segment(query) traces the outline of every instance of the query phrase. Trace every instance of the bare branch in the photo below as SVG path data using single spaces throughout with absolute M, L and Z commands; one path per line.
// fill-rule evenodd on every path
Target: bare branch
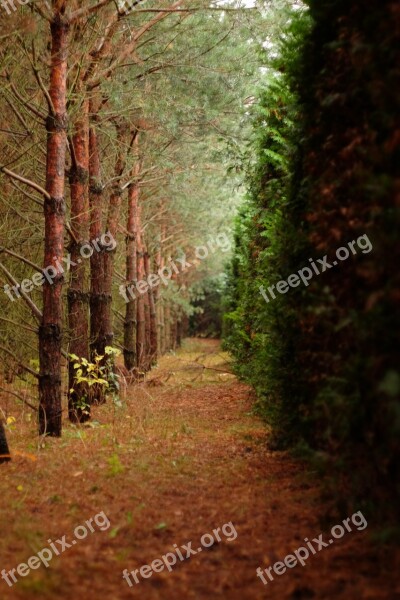
M 18 323 L 10 319 L 5 318 L 0 316 L 0 320 L 14 325 L 20 328 L 24 329 L 33 333 L 38 334 L 38 329 L 36 329 L 30 326 L 21 324 L 22 323 Z
M 14 131 L 6 129 L 0 128 L 0 131 L 4 133 L 8 133 L 8 134 L 16 136 L 25 137 L 29 134 L 25 133 L 27 132 L 23 133 Z
M 55 117 L 56 112 L 51 98 L 49 93 L 44 84 L 41 78 L 39 69 L 36 64 L 36 49 L 34 39 L 32 42 L 32 52 L 33 60 L 31 60 L 27 52 L 26 53 L 28 59 L 31 64 L 34 74 L 39 86 L 43 93 L 46 99 L 49 109 L 50 113 Z
M 163 9 L 152 8 L 142 9 L 136 9 L 135 12 L 140 13 L 153 13 L 157 12 L 172 13 L 184 13 L 207 12 L 213 11 L 224 12 L 235 12 L 235 13 L 247 11 L 253 11 L 259 9 L 256 7 L 229 8 L 225 7 L 199 7 L 197 8 L 191 8 L 173 9 L 175 8 Z
M 46 20 L 51 23 L 52 21 L 52 17 L 51 13 L 46 13 L 46 11 L 38 4 L 34 3 L 32 6 L 34 11 L 36 11 L 40 16 Z
M 10 88 L 13 93 L 16 97 L 22 104 L 24 106 L 28 109 L 43 122 L 44 120 L 45 122 L 45 116 L 21 96 L 13 83 L 11 83 L 11 79 L 10 74 L 6 73 L 8 81 L 10 82 Z
M 27 133 L 27 135 L 31 133 L 27 124 L 25 120 L 18 110 L 16 108 L 12 102 L 10 101 L 6 95 L 4 95 L 4 97 L 7 103 L 16 116 L 19 121 L 22 125 Z
M 111 3 L 113 0 L 101 0 L 93 6 L 79 9 L 72 13 L 68 19 L 71 24 L 88 15 Z
M 20 287 L 19 292 L 31 310 L 34 316 L 41 322 L 42 317 L 42 313 L 32 300 L 29 297 Z M 0 261 L 0 268 L 5 274 L 9 281 L 15 286 L 19 287 L 18 283 L 12 275 L 4 265 Z
M 25 196 L 30 199 L 38 205 L 42 207 L 43 207 L 43 201 L 40 200 L 36 198 L 25 190 L 19 187 L 15 181 L 16 180 L 12 180 L 11 182 L 13 186 L 16 189 Z
M 29 186 L 45 196 L 46 199 L 50 200 L 51 198 L 50 194 L 43 188 L 38 184 L 17 174 L 10 170 L 4 167 L 0 167 L 0 171 L 4 173 L 10 177 L 23 183 Z
M 140 38 L 150 29 L 160 21 L 168 16 L 169 12 L 157 11 L 156 15 L 146 23 L 137 31 L 132 40 L 120 54 L 118 58 L 114 60 L 114 62 L 110 64 L 106 70 L 99 74 L 99 76 L 88 83 L 88 89 L 94 89 L 100 84 L 105 77 L 108 78 L 113 72 L 113 71 L 123 63 L 127 57 L 131 55 L 134 51 Z M 185 0 L 179 0 L 172 5 L 171 10 L 185 2 Z
M 16 397 L 26 404 L 28 407 L 37 412 L 38 410 L 38 408 L 29 403 L 27 400 L 17 393 L 11 390 L 4 388 L 0 386 L 0 390 L 2 390 L 2 391 L 10 394 Z
M 42 273 L 42 269 L 38 266 L 29 260 L 18 254 L 4 247 L 0 247 L 0 253 L 3 252 L 20 260 L 37 271 Z
M 30 367 L 27 367 L 29 366 L 23 364 L 17 356 L 7 348 L 1 345 L 0 350 L 1 350 L 12 357 L 16 362 L 17 364 L 36 378 L 38 378 L 39 374 Z

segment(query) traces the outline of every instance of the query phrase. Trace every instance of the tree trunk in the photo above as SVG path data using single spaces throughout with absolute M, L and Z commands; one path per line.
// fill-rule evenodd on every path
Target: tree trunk
M 124 147 L 124 137 L 125 124 L 121 122 L 116 125 L 117 131 L 118 151 L 115 167 L 115 182 L 112 186 L 109 204 L 107 223 L 107 232 L 112 239 L 116 240 L 120 215 L 120 211 L 123 192 L 121 186 L 120 179 L 123 173 L 125 167 L 125 163 L 123 159 Z M 106 346 L 113 346 L 114 337 L 112 311 L 112 291 L 114 271 L 114 266 L 115 248 L 107 251 L 103 254 L 104 266 L 104 300 L 102 304 L 102 328 L 103 334 L 102 339 L 104 345 L 98 348 L 99 354 L 104 355 Z
M 90 355 L 91 361 L 95 360 L 96 355 L 102 355 L 101 351 L 106 345 L 105 334 L 102 322 L 104 298 L 104 258 L 105 248 L 99 244 L 99 251 L 94 252 L 90 259 Z M 91 99 L 89 106 L 91 123 L 89 131 L 89 194 L 90 216 L 90 240 L 101 239 L 102 233 L 102 211 L 103 189 L 101 178 L 98 133 L 96 129 L 97 103 Z M 91 402 L 100 403 L 104 402 L 104 392 L 101 386 L 93 385 L 91 391 Z
M 159 338 L 158 343 L 158 349 L 159 355 L 163 355 L 165 352 L 165 325 L 164 304 L 164 300 L 160 295 L 157 302 L 158 316 L 158 323 L 159 327 L 158 329 L 159 333 L 158 334 Z
M 137 363 L 136 347 L 137 309 L 137 304 L 136 297 L 137 291 L 135 285 L 137 281 L 137 246 L 138 224 L 138 211 L 139 189 L 136 181 L 129 186 L 128 195 L 128 214 L 127 227 L 126 250 L 126 300 L 127 298 L 124 326 L 124 362 L 125 366 L 129 371 L 136 367 Z M 138 174 L 138 166 L 135 166 L 133 174 L 134 176 Z M 131 295 L 128 290 L 129 286 L 133 286 Z
M 183 326 L 182 321 L 182 317 L 180 317 L 177 322 L 177 347 L 180 348 L 182 344 Z
M 149 316 L 149 369 L 155 364 L 157 360 L 158 338 L 158 331 L 157 316 L 155 300 L 155 295 L 153 289 L 149 286 L 148 294 Z M 150 260 L 149 254 L 146 252 L 144 259 L 146 278 L 148 278 L 151 273 Z
M 146 346 L 145 314 L 144 294 L 139 293 L 137 297 L 137 366 L 140 371 L 145 370 Z M 140 281 L 144 280 L 145 275 L 144 262 L 144 251 L 142 239 L 141 208 L 140 203 L 138 206 L 138 220 L 137 243 L 137 280 Z
M 57 437 L 61 436 L 62 421 L 61 370 L 62 330 L 62 292 L 63 276 L 59 269 L 64 253 L 65 177 L 66 135 L 67 123 L 66 105 L 68 40 L 69 24 L 63 19 L 66 1 L 57 3 L 58 9 L 51 24 L 51 68 L 49 94 L 52 103 L 46 123 L 47 135 L 46 188 L 49 195 L 44 202 L 45 237 L 44 244 L 44 265 L 45 273 L 55 273 L 54 278 L 50 284 L 51 277 L 45 279 L 43 287 L 43 315 L 39 330 L 39 354 L 40 362 L 39 385 L 39 433 Z
M 164 352 L 168 352 L 171 348 L 171 312 L 169 300 L 165 298 L 164 321 Z
M 0 464 L 11 461 L 11 458 L 6 437 L 4 426 L 0 419 Z
M 176 313 L 174 308 L 171 312 L 172 312 L 172 316 L 170 330 L 170 345 L 171 349 L 175 351 L 177 347 L 177 318 Z
M 150 370 L 151 366 L 150 349 L 151 326 L 150 319 L 150 310 L 149 291 L 146 291 L 143 295 L 144 304 L 145 326 L 145 336 L 144 363 L 144 370 L 146 371 Z M 145 278 L 147 278 L 146 262 L 146 258 L 148 255 L 147 250 L 148 249 L 144 248 L 143 259 L 143 265 Z
M 88 309 L 87 276 L 87 259 L 90 255 L 91 248 L 88 243 L 89 231 L 89 192 L 88 188 L 89 172 L 89 112 L 88 101 L 84 100 L 81 110 L 83 116 L 77 121 L 71 143 L 72 163 L 70 174 L 71 204 L 71 228 L 74 239 L 70 245 L 71 262 L 70 279 L 70 286 L 68 292 L 69 329 L 71 333 L 70 348 L 70 353 L 89 359 L 88 320 L 89 314 Z M 69 419 L 74 422 L 84 422 L 90 419 L 90 404 L 87 384 L 75 382 L 76 369 L 74 369 L 75 360 L 69 360 Z M 85 252 L 84 256 L 81 255 L 81 250 Z
M 154 287 L 153 294 L 154 300 L 156 313 L 157 331 L 157 356 L 161 356 L 163 354 L 162 347 L 163 325 L 163 319 L 162 298 L 160 292 L 160 286 Z M 154 272 L 157 273 L 161 267 L 162 260 L 161 259 L 161 239 L 159 245 L 155 254 L 155 259 Z

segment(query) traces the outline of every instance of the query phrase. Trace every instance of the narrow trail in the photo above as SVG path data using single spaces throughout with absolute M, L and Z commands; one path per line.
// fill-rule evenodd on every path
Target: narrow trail
M 400 598 L 400 589 L 395 587 L 395 560 L 374 548 L 368 540 L 368 530 L 348 532 L 342 539 L 308 559 L 306 567 L 296 566 L 264 586 L 255 569 L 273 564 L 303 545 L 305 536 L 311 540 L 337 523 L 328 522 L 323 530 L 320 520 L 325 511 L 318 482 L 307 474 L 305 466 L 282 453 L 268 451 L 265 425 L 251 413 L 251 391 L 229 372 L 228 358 L 214 341 L 188 340 L 178 354 L 165 356 L 143 384 L 128 388 L 126 406 L 117 409 L 109 405 L 96 408 L 92 426 L 79 430 L 68 424 L 62 440 L 47 440 L 34 461 L 18 454 L 2 473 L 4 493 L 0 505 L 1 524 L 9 523 L 0 541 L 1 568 L 12 569 L 44 547 L 48 539 L 71 538 L 75 527 L 103 510 L 112 524 L 107 531 L 96 531 L 51 561 L 49 568 L 35 570 L 10 588 L 0 579 L 0 598 L 17 600 L 43 598 L 92 600 L 159 599 L 285 599 L 352 600 L 356 598 L 388 599 Z M 221 533 L 221 541 L 176 564 L 170 574 L 166 569 L 130 587 L 122 577 L 123 570 L 133 571 L 190 542 L 197 551 L 202 536 L 232 521 L 238 537 L 230 541 Z M 13 448 L 25 453 L 35 424 L 16 430 L 11 440 Z M 18 515 L 10 527 L 10 512 Z

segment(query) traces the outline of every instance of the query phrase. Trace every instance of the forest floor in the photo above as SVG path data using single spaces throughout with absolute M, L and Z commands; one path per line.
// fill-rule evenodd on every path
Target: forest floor
M 35 424 L 23 408 L 10 411 L 17 418 L 12 432 L 8 435 L 14 461 L 0 467 L 2 490 L 0 504 L 0 569 L 13 569 L 62 536 L 71 544 L 75 528 L 103 511 L 111 525 L 103 531 L 93 522 L 94 531 L 43 566 L 33 570 L 10 587 L 0 578 L 0 599 L 86 600 L 166 599 L 303 600 L 400 599 L 399 558 L 392 548 L 371 542 L 371 525 L 362 531 L 355 529 L 308 559 L 305 567 L 295 566 L 264 585 L 256 573 L 257 566 L 264 568 L 284 558 L 323 532 L 326 541 L 327 531 L 350 515 L 342 515 L 339 521 L 322 524 L 328 509 L 321 497 L 322 486 L 315 475 L 310 474 L 305 465 L 285 453 L 268 451 L 266 426 L 251 412 L 252 400 L 250 390 L 230 373 L 229 359 L 215 341 L 187 340 L 179 352 L 165 356 L 144 382 L 128 388 L 122 408 L 108 404 L 94 409 L 93 424 L 79 428 L 66 422 L 62 440 L 47 439 L 35 447 Z M 133 571 L 192 541 L 196 554 L 161 572 L 133 583 L 131 588 L 122 577 L 123 570 Z M 219 527 L 221 541 L 198 553 L 201 537 Z M 99 526 L 107 522 L 98 518 Z

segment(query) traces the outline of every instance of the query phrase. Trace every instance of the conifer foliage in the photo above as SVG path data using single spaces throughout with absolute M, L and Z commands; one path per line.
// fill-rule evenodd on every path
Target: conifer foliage
M 309 11 L 296 10 L 289 16 L 285 33 L 266 61 L 265 80 L 254 107 L 254 138 L 251 145 L 252 159 L 248 167 L 248 197 L 237 220 L 235 256 L 231 266 L 225 322 L 225 345 L 236 355 L 237 371 L 256 388 L 259 409 L 274 427 L 274 448 L 295 447 L 306 451 L 335 483 L 333 492 L 343 504 L 344 488 L 350 505 L 356 500 L 385 518 L 399 510 L 399 396 L 400 390 L 398 320 L 399 277 L 398 208 L 399 161 L 398 96 L 395 91 L 399 76 L 399 8 L 390 2 L 354 3 L 309 1 Z M 287 278 L 325 255 L 332 257 L 338 248 L 367 235 L 371 248 L 314 277 L 307 285 L 302 284 L 273 298 L 260 290 Z

